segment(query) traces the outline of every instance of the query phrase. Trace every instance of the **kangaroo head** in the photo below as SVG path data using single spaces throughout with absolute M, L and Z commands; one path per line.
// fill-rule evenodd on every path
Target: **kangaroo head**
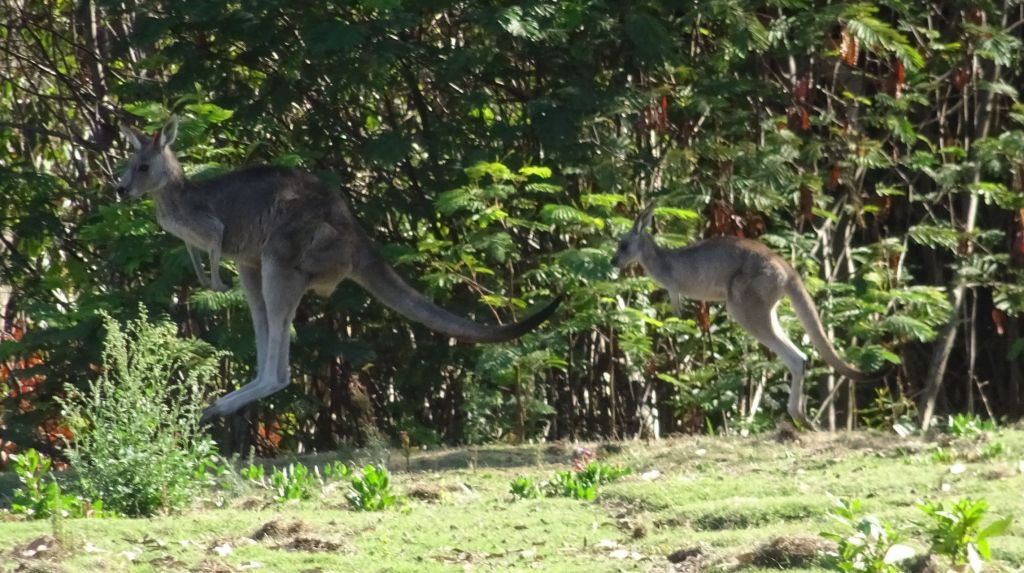
M 174 181 L 181 178 L 181 168 L 170 146 L 177 134 L 177 119 L 173 117 L 150 138 L 135 129 L 122 125 L 121 129 L 135 151 L 118 183 L 117 192 L 120 197 L 138 198 L 148 193 L 158 192 Z
M 624 269 L 639 261 L 644 245 L 653 239 L 646 229 L 653 223 L 654 204 L 650 203 L 638 216 L 630 230 L 620 240 L 616 252 L 611 261 L 613 266 Z

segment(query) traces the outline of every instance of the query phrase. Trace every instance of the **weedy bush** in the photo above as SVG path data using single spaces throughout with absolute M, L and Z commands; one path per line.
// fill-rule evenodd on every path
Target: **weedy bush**
M 598 461 L 589 461 L 585 466 L 577 468 L 573 471 L 560 471 L 547 483 L 547 492 L 552 495 L 591 501 L 596 498 L 598 486 L 612 482 L 632 472 L 631 468 L 614 466 Z
M 520 475 L 510 482 L 510 493 L 514 499 L 533 499 L 542 497 L 543 493 L 540 487 L 529 477 Z
M 389 473 L 385 467 L 368 464 L 362 469 L 361 474 L 352 478 L 348 501 L 354 509 L 362 511 L 379 511 L 393 506 L 398 499 L 391 489 Z
M 1004 443 L 999 441 L 995 441 L 993 442 L 989 442 L 983 445 L 980 450 L 980 455 L 983 460 L 991 460 L 1000 458 L 1007 454 L 1008 450 Z
M 997 520 L 982 528 L 981 524 L 989 508 L 987 502 L 980 500 L 960 499 L 947 509 L 941 502 L 923 501 L 918 502 L 918 507 L 932 520 L 928 529 L 932 552 L 950 558 L 954 569 L 961 570 L 966 565 L 975 573 L 980 573 L 986 560 L 992 559 L 987 539 L 1004 534 L 1013 520 L 1009 517 Z
M 77 477 L 76 486 L 87 498 L 103 500 L 105 508 L 130 516 L 143 516 L 185 508 L 208 482 L 204 475 L 216 455 L 216 446 L 201 430 L 198 422 L 206 396 L 207 381 L 215 379 L 220 354 L 201 341 L 178 338 L 175 325 L 165 321 L 147 322 L 145 308 L 140 306 L 140 316 L 123 326 L 109 316 L 103 315 L 106 331 L 102 374 L 82 391 L 68 385 L 66 398 L 61 400 L 65 417 L 75 437 L 67 453 Z
M 300 463 L 291 463 L 284 469 L 274 468 L 267 479 L 263 465 L 251 464 L 240 472 L 241 476 L 275 492 L 275 501 L 281 503 L 286 502 L 312 499 L 317 492 L 330 482 L 348 479 L 352 474 L 352 470 L 342 462 L 338 461 L 324 466 L 323 475 L 315 465 L 312 469 Z
M 104 517 L 110 515 L 103 511 L 102 501 L 91 502 L 77 496 L 64 493 L 51 470 L 52 461 L 33 449 L 29 449 L 25 453 L 11 456 L 14 471 L 23 485 L 13 492 L 11 512 L 17 514 L 23 514 L 33 519 L 57 518 Z
M 899 573 L 902 569 L 899 564 L 915 556 L 913 548 L 901 543 L 902 537 L 892 526 L 881 521 L 873 515 L 860 517 L 861 501 L 856 499 L 847 502 L 833 496 L 834 505 L 828 516 L 843 526 L 841 531 L 823 531 L 820 535 L 837 543 L 837 552 L 831 556 L 835 568 L 848 573 Z
M 983 420 L 976 414 L 958 414 L 947 417 L 946 432 L 955 437 L 972 437 L 996 431 L 996 424 L 990 420 Z

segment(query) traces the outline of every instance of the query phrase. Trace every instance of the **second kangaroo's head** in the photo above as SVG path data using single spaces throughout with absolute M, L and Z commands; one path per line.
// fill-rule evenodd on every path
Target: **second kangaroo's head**
M 643 245 L 652 238 L 646 229 L 653 223 L 654 204 L 650 203 L 638 216 L 630 230 L 619 241 L 616 252 L 611 261 L 612 265 L 620 269 L 624 269 L 640 260 Z
M 117 192 L 119 197 L 138 198 L 146 194 L 158 192 L 181 177 L 181 168 L 170 147 L 177 134 L 177 119 L 173 117 L 150 138 L 135 129 L 122 125 L 121 129 L 135 151 L 118 183 Z

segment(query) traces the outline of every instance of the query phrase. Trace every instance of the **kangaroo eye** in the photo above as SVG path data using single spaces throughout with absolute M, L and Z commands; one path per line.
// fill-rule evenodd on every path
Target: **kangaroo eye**
M 149 164 L 142 164 L 138 166 L 138 171 L 143 172 L 148 172 L 149 168 Z

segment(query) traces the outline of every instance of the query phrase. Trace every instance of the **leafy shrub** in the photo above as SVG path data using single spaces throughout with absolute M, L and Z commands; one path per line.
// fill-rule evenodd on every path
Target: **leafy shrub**
M 596 498 L 598 486 L 615 481 L 624 476 L 630 474 L 632 470 L 626 467 L 611 466 L 605 463 L 597 461 L 591 461 L 577 471 L 559 471 L 548 483 L 548 492 L 552 495 L 592 501 Z
M 391 489 L 389 473 L 386 468 L 368 464 L 363 469 L 360 476 L 353 477 L 351 482 L 352 488 L 348 496 L 349 503 L 355 509 L 362 511 L 378 511 L 393 506 L 397 499 Z
M 514 499 L 533 499 L 542 497 L 542 490 L 532 479 L 526 476 L 518 476 L 510 482 L 510 492 Z
M 946 432 L 955 437 L 970 437 L 977 436 L 997 430 L 994 422 L 990 420 L 982 420 L 978 415 L 958 414 L 952 415 L 947 418 Z
M 338 461 L 324 466 L 323 476 L 315 465 L 312 469 L 300 463 L 292 463 L 283 469 L 274 467 L 268 480 L 265 475 L 265 468 L 261 465 L 251 464 L 239 472 L 243 477 L 275 492 L 275 501 L 279 502 L 295 501 L 312 499 L 317 491 L 329 482 L 347 479 L 352 475 L 352 470 L 342 462 Z
M 165 321 L 150 323 L 145 318 L 145 309 L 140 306 L 140 317 L 122 326 L 108 315 L 104 315 L 106 334 L 103 356 L 103 372 L 97 380 L 90 382 L 84 392 L 69 386 L 62 404 L 66 418 L 75 438 L 67 454 L 77 474 L 77 486 L 89 498 L 103 500 L 105 508 L 130 516 L 147 516 L 162 511 L 178 510 L 188 505 L 208 481 L 203 477 L 216 453 L 216 446 L 201 430 L 198 422 L 205 399 L 204 384 L 216 376 L 219 354 L 202 341 L 177 338 L 175 325 Z
M 956 459 L 955 451 L 941 447 L 935 447 L 930 454 L 930 458 L 932 462 L 941 464 L 946 463 L 953 463 Z
M 51 460 L 40 454 L 34 449 L 29 449 L 25 453 L 11 456 L 14 471 L 23 485 L 13 493 L 11 512 L 17 514 L 23 514 L 35 519 L 43 519 L 53 517 L 68 517 L 75 518 L 92 516 L 102 517 L 108 515 L 103 510 L 102 501 L 89 502 L 76 495 L 64 494 L 51 470 Z
M 307 500 L 312 498 L 319 484 L 312 472 L 304 464 L 289 464 L 285 469 L 275 468 L 270 477 L 270 486 L 276 493 L 276 501 L 286 501 Z
M 985 561 L 991 558 L 988 539 L 1003 534 L 1013 520 L 1009 517 L 992 522 L 982 530 L 981 524 L 989 507 L 985 501 L 981 500 L 960 499 L 947 509 L 941 502 L 921 501 L 917 506 L 932 519 L 929 529 L 932 551 L 950 558 L 955 569 L 967 564 L 974 573 L 980 572 Z
M 980 453 L 981 459 L 990 460 L 997 459 L 1008 453 L 1008 451 L 1004 443 L 999 441 L 995 441 L 984 444 L 981 448 Z
M 849 573 L 896 573 L 901 571 L 900 563 L 914 556 L 914 549 L 900 543 L 901 537 L 890 525 L 882 522 L 876 517 L 871 515 L 860 517 L 861 501 L 856 499 L 846 502 L 838 498 L 834 498 L 834 508 L 828 513 L 829 517 L 843 526 L 842 531 L 821 532 L 822 536 L 837 542 L 837 552 L 831 556 L 837 569 Z

